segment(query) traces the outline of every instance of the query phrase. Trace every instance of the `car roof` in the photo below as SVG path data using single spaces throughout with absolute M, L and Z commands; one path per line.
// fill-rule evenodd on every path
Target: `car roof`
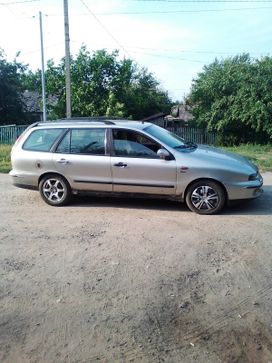
M 46 128 L 50 127 L 51 128 L 66 127 L 73 128 L 78 127 L 83 128 L 90 127 L 94 127 L 94 128 L 103 126 L 113 128 L 117 127 L 124 128 L 124 127 L 129 128 L 142 130 L 149 126 L 153 124 L 147 122 L 141 121 L 135 121 L 120 119 L 105 118 L 101 118 L 97 117 L 98 118 L 82 118 L 62 119 L 53 121 L 41 122 L 37 122 L 29 126 L 29 128 Z

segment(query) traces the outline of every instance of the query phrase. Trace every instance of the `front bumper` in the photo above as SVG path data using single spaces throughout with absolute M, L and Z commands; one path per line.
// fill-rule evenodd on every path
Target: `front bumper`
M 262 185 L 263 187 L 263 179 L 260 174 L 256 180 L 244 182 L 232 183 L 225 183 L 225 186 L 228 193 L 228 199 L 230 200 L 251 199 L 257 198 L 261 196 L 263 192 Z

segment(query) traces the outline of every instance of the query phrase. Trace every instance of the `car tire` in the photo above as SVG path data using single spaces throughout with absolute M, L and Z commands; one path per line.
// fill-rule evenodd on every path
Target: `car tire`
M 193 183 L 188 189 L 186 195 L 186 203 L 190 210 L 198 214 L 205 215 L 209 215 L 216 214 L 221 211 L 225 204 L 226 200 L 226 196 L 225 191 L 222 186 L 218 183 L 210 180 L 201 180 Z
M 53 174 L 49 174 L 42 178 L 39 184 L 39 191 L 42 198 L 46 203 L 52 206 L 62 206 L 68 204 L 71 199 L 72 195 L 71 188 L 68 182 L 64 178 L 59 175 Z

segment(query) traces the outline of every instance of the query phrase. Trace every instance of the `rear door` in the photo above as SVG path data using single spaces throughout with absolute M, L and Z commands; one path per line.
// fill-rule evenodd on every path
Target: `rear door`
M 53 156 L 56 169 L 68 179 L 73 189 L 79 190 L 102 191 L 112 191 L 112 181 L 110 161 L 110 155 L 106 153 L 106 128 L 72 128 L 67 133 L 57 147 Z
M 163 160 L 158 157 L 157 152 L 161 147 L 157 142 L 138 131 L 112 128 L 112 152 L 111 163 L 113 183 L 113 191 L 118 192 L 143 193 L 148 194 L 175 195 L 176 191 L 177 177 L 177 169 L 174 157 L 170 160 Z

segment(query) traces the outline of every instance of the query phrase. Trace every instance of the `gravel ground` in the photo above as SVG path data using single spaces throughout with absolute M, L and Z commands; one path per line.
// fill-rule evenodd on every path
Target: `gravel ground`
M 11 185 L 8 176 L 0 173 L 0 363 L 49 362 L 87 363 L 96 362 L 225 362 L 237 362 L 268 363 L 272 361 L 272 236 L 272 173 L 264 174 L 265 192 L 261 198 L 226 210 L 218 216 L 199 216 L 189 211 L 186 207 L 175 202 L 152 200 L 129 200 L 93 198 L 78 198 L 70 206 L 59 208 L 51 207 L 42 202 L 37 192 L 17 189 Z

